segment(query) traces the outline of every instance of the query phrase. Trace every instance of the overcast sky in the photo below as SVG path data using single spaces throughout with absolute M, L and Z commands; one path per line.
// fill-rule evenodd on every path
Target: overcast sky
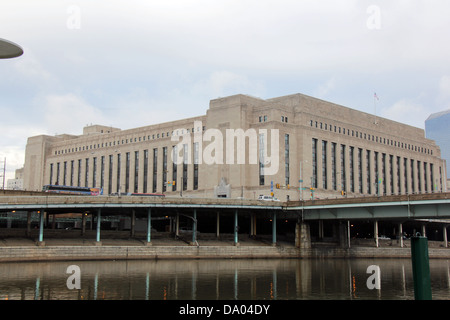
M 429 114 L 450 109 L 450 0 L 388 0 L 384 1 L 346 0 L 197 0 L 131 0 L 125 1 L 103 0 L 2 0 L 0 4 L 0 37 L 17 43 L 25 50 L 20 58 L 0 60 L 0 124 L 2 129 L 0 143 L 0 161 L 7 157 L 7 178 L 13 178 L 14 170 L 23 166 L 27 137 L 42 134 L 81 134 L 85 124 L 103 124 L 125 129 L 205 114 L 211 99 L 241 93 L 266 99 L 297 93 L 305 94 L 421 128 Z M 374 91 L 380 99 L 374 106 Z

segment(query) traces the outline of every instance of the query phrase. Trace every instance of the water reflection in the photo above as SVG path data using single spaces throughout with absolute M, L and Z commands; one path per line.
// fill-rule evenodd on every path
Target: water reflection
M 291 260 L 174 260 L 142 261 L 96 261 L 28 263 L 0 263 L 0 299 L 22 300 L 54 300 L 58 299 L 75 300 L 135 300 L 139 299 L 156 300 L 179 299 L 209 300 L 218 299 L 254 300 L 317 299 L 414 299 L 411 261 L 407 259 L 371 259 L 349 260 L 345 259 Z M 450 264 L 448 260 L 431 260 L 430 265 L 433 299 L 450 299 Z M 81 289 L 68 289 L 66 282 L 70 274 L 66 273 L 68 265 L 77 264 L 81 271 Z M 367 268 L 373 264 L 380 267 L 380 289 L 368 289 L 367 282 L 372 273 L 367 273 Z

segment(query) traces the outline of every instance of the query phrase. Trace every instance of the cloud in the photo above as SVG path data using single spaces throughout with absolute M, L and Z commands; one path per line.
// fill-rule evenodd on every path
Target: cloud
M 244 94 L 259 96 L 264 92 L 264 86 L 261 82 L 250 80 L 247 76 L 229 71 L 224 70 L 222 71 L 216 71 L 210 74 L 208 78 L 202 80 L 195 84 L 195 91 L 199 93 L 206 94 L 212 99 L 241 93 Z
M 68 93 L 62 95 L 52 94 L 45 96 L 42 100 L 43 122 L 43 126 L 46 130 L 48 134 L 75 133 L 81 133 L 82 127 L 89 123 L 104 123 L 105 119 L 102 111 L 86 102 L 83 98 L 72 93 Z M 48 131 L 53 131 L 52 133 Z
M 399 100 L 389 107 L 385 108 L 381 110 L 381 116 L 388 119 L 420 128 L 424 128 L 424 122 L 428 117 L 430 115 L 430 111 L 422 105 L 414 101 L 406 99 Z

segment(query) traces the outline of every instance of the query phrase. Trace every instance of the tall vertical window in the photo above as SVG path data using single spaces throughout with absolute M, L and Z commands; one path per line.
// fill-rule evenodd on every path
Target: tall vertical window
M 67 185 L 66 176 L 67 178 L 67 161 L 64 161 L 63 166 L 63 185 Z
M 152 188 L 153 192 L 156 192 L 157 190 L 157 166 L 158 150 L 159 149 L 155 148 L 153 150 L 153 177 Z
M 54 184 L 59 185 L 60 183 L 60 164 L 58 161 L 57 165 L 56 176 L 56 183 Z
M 289 146 L 289 134 L 285 134 L 285 184 L 287 187 L 290 183 L 290 176 L 289 159 L 290 155 Z
M 148 159 L 149 161 L 148 149 L 144 150 L 144 162 L 143 179 L 143 193 L 147 193 L 148 185 Z
M 194 179 L 193 188 L 194 190 L 198 190 L 198 172 L 199 154 L 199 144 L 200 143 L 196 142 L 194 144 Z
M 82 165 L 82 161 L 80 158 L 78 161 L 78 169 L 77 182 L 77 186 L 81 186 L 81 177 L 82 171 L 81 173 Z
M 355 188 L 354 171 L 354 147 L 350 146 L 349 151 L 349 178 L 350 188 L 350 192 L 355 192 Z
M 371 164 L 370 150 L 366 150 L 366 174 L 367 178 L 366 182 L 367 194 L 371 194 L 372 193 L 371 182 L 371 172 L 370 168 Z
M 377 195 L 380 195 L 380 178 L 378 161 L 379 157 L 379 153 L 378 152 L 374 152 L 374 167 L 376 180 L 375 183 L 375 191 Z
M 389 155 L 389 176 L 390 193 L 393 194 L 394 192 L 394 182 L 393 177 L 394 179 L 393 164 L 393 155 Z
M 117 181 L 116 185 L 117 191 L 119 193 L 121 192 L 120 188 L 121 190 L 121 154 L 117 154 Z
M 105 168 L 105 156 L 101 156 L 100 167 L 100 188 L 103 189 L 104 187 Z
M 313 188 L 317 188 L 318 182 L 317 178 L 318 162 L 317 148 L 317 144 L 318 140 L 314 138 L 312 140 L 312 174 L 311 187 Z
M 50 175 L 49 184 L 52 185 L 53 183 L 53 164 L 54 163 L 50 164 Z
M 396 174 L 397 178 L 397 193 L 400 194 L 401 194 L 401 173 L 400 169 L 401 163 L 401 159 L 398 155 L 397 157 L 396 164 L 397 170 Z
M 70 171 L 71 169 L 70 178 L 70 186 L 74 186 L 74 160 L 71 160 L 71 167 Z
M 130 152 L 128 152 L 126 153 L 125 166 L 125 193 L 127 193 L 129 192 L 129 188 L 130 170 Z
M 428 191 L 428 179 L 427 175 L 428 177 L 427 170 L 427 162 L 424 162 L 423 165 L 423 169 L 424 185 L 424 190 L 426 194 Z
M 135 162 L 134 179 L 134 192 L 136 193 L 138 192 L 139 180 L 139 151 L 135 151 L 134 164 Z
M 264 173 L 264 160 L 265 162 L 264 155 L 264 145 L 265 141 L 264 134 L 259 134 L 259 148 L 260 146 L 259 153 L 259 185 L 263 185 L 265 184 Z
M 167 185 L 167 147 L 163 147 L 163 164 L 162 181 L 162 188 L 163 192 L 165 192 L 167 188 L 166 189 Z
M 417 190 L 415 190 L 415 185 L 414 168 L 414 160 L 412 159 L 410 159 L 410 165 L 411 183 L 410 181 L 411 185 L 411 193 L 413 193 Z
M 183 144 L 183 182 L 182 180 L 183 186 L 183 190 L 187 190 L 188 170 L 188 160 L 189 162 L 188 155 L 188 146 L 187 144 Z
M 322 185 L 323 189 L 327 189 L 328 188 L 327 177 L 327 141 L 322 141 Z
M 422 176 L 421 172 L 422 170 L 421 165 L 421 161 L 417 161 L 417 170 L 418 186 L 418 192 L 421 193 L 422 191 L 422 184 L 421 186 L 422 180 Z
M 178 182 L 177 181 L 177 161 L 176 161 L 178 154 L 177 155 L 178 149 L 176 145 L 174 145 L 172 150 L 173 154 L 172 160 L 173 158 L 172 171 L 172 181 L 173 179 L 172 191 L 176 191 Z
M 89 187 L 89 158 L 86 158 L 85 161 L 85 187 Z
M 93 172 L 92 183 L 92 187 L 96 187 L 96 183 L 97 183 L 96 179 L 97 173 L 97 157 L 94 157 L 93 160 Z
M 112 192 L 112 185 L 113 167 L 113 155 L 109 155 L 109 162 L 108 179 L 108 194 L 111 194 Z
M 434 167 L 433 163 L 430 163 L 430 174 L 431 184 L 431 188 L 432 192 L 438 191 L 437 190 L 437 186 L 435 185 L 434 178 Z
M 345 151 L 346 147 L 345 145 L 341 145 L 340 155 L 341 173 L 341 188 L 343 192 L 346 192 L 347 187 L 346 180 L 346 158 Z
M 386 154 L 382 153 L 382 169 L 381 167 L 382 173 L 382 185 L 383 189 L 382 190 L 384 196 L 386 193 L 386 184 L 387 186 L 386 177 Z
M 360 148 L 358 148 L 358 160 L 357 158 L 358 164 L 358 189 L 359 193 L 363 194 L 363 183 L 362 166 L 362 149 Z
M 332 188 L 333 190 L 337 190 L 337 186 L 336 167 L 336 143 L 332 143 L 331 146 L 331 167 L 332 173 L 331 171 L 332 184 Z
M 404 174 L 404 188 L 405 194 L 408 194 L 408 181 L 407 166 L 408 168 L 407 162 L 408 164 L 407 158 L 404 158 L 403 164 Z

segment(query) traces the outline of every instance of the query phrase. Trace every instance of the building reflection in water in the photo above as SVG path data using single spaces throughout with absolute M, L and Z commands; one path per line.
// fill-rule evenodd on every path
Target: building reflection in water
M 136 300 L 140 299 L 153 300 L 183 299 L 190 300 L 234 299 L 238 300 L 303 299 L 414 299 L 411 261 L 407 259 L 360 259 L 356 260 L 340 259 L 296 259 L 275 260 L 254 259 L 250 260 L 179 260 L 123 261 L 96 261 L 28 263 L 0 263 L 0 299 L 25 300 L 54 300 L 58 299 L 75 300 Z M 446 260 L 430 260 L 433 299 L 450 299 L 450 262 Z M 81 272 L 81 289 L 68 289 L 66 283 L 69 276 L 66 272 L 67 267 L 72 264 L 79 265 Z M 369 289 L 366 282 L 371 274 L 366 269 L 371 265 L 377 265 L 380 269 L 380 289 Z

